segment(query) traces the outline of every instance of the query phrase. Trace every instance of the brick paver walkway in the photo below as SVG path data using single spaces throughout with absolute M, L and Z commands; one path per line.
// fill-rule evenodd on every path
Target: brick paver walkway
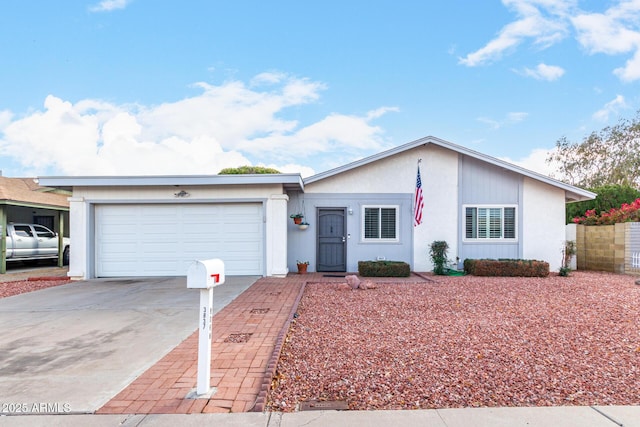
M 320 273 L 312 273 L 304 275 L 291 274 L 285 278 L 261 278 L 213 317 L 211 379 L 211 386 L 218 389 L 210 399 L 186 399 L 187 394 L 197 386 L 197 364 L 198 330 L 190 336 L 96 412 L 104 414 L 194 413 L 263 411 L 266 405 L 267 393 L 276 370 L 279 355 L 285 340 L 288 327 L 301 296 L 305 283 L 328 282 L 343 282 L 345 278 L 327 276 Z M 415 281 L 417 276 L 406 278 L 393 278 L 394 282 Z M 430 280 L 427 276 L 417 275 L 422 280 Z M 382 278 L 371 278 L 375 281 L 389 281 Z
M 190 336 L 96 412 L 101 414 L 116 413 L 178 413 L 243 412 L 263 409 L 268 388 L 276 366 L 278 357 L 293 310 L 300 298 L 304 282 L 315 275 L 291 275 L 285 278 L 261 278 L 213 317 L 211 379 L 211 386 L 218 389 L 210 399 L 186 399 L 187 394 L 197 385 L 197 362 L 198 330 Z

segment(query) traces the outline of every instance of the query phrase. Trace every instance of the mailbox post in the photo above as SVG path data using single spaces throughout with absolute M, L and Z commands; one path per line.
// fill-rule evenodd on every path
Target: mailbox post
M 208 260 L 197 260 L 192 263 L 188 270 L 187 277 L 187 288 L 196 289 L 200 289 L 200 303 L 198 319 L 199 331 L 198 364 L 197 386 L 196 391 L 197 395 L 204 395 L 210 392 L 211 351 L 212 329 L 213 287 L 223 284 L 225 282 L 224 263 L 219 259 L 212 259 Z

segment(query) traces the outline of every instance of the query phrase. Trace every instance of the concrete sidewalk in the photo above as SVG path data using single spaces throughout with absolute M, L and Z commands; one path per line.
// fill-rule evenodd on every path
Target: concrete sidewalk
M 438 427 L 611 427 L 619 426 L 640 427 L 640 407 L 620 406 L 596 407 L 570 407 L 469 408 L 457 409 L 378 411 L 316 411 L 289 413 L 188 414 L 112 415 L 32 415 L 0 417 L 0 424 L 12 426 L 36 426 L 36 425 L 82 427 L 89 425 L 93 427 L 108 427 L 115 426 L 134 427 L 156 426 L 161 427 L 215 425 L 221 427 L 348 427 L 358 426 L 379 427 L 415 427 L 419 426 Z

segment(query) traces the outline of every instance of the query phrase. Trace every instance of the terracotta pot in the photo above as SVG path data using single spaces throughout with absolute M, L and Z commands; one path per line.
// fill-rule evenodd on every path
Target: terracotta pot
M 300 224 L 302 222 L 302 218 L 300 217 L 294 217 L 293 220 L 294 220 L 294 224 Z
M 298 274 L 306 274 L 307 272 L 308 265 L 306 264 L 297 264 L 298 272 Z

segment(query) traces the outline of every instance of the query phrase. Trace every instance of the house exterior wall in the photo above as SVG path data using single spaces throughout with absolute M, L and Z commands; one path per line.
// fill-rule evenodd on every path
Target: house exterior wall
M 429 254 L 430 246 L 433 241 L 446 241 L 449 247 L 448 252 L 448 258 L 454 261 L 459 252 L 457 213 L 459 209 L 459 153 L 436 146 L 427 146 L 422 155 L 421 175 L 423 186 L 424 204 L 422 224 L 413 228 L 414 236 L 414 271 L 426 272 L 434 270 Z M 415 165 L 413 172 L 415 176 Z
M 69 276 L 75 279 L 91 278 L 95 273 L 95 227 L 94 210 L 96 205 L 113 203 L 203 203 L 248 202 L 263 202 L 263 220 L 266 224 L 265 229 L 265 275 L 286 275 L 287 271 L 286 259 L 287 247 L 287 232 L 286 213 L 287 197 L 283 192 L 282 185 L 236 186 L 197 186 L 186 188 L 170 186 L 114 187 L 74 187 L 74 196 L 70 198 L 71 216 L 71 234 L 74 246 L 81 249 L 71 250 Z M 174 194 L 182 190 L 187 191 L 190 196 L 178 199 Z
M 311 260 L 309 271 L 315 271 L 316 230 L 313 221 L 318 207 L 337 207 L 352 208 L 353 215 L 347 214 L 347 267 L 348 271 L 357 271 L 357 262 L 361 260 L 374 260 L 382 257 L 388 260 L 404 261 L 409 263 L 414 271 L 428 271 L 432 269 L 428 253 L 431 242 L 435 240 L 446 240 L 450 246 L 449 254 L 457 253 L 457 225 L 455 220 L 458 207 L 458 156 L 456 152 L 432 145 L 418 147 L 378 161 L 306 185 L 304 195 L 293 196 L 289 204 L 289 214 L 295 213 L 301 209 L 301 201 L 304 197 L 305 219 L 312 224 L 306 231 L 299 231 L 290 223 L 289 238 L 290 253 L 288 263 L 290 269 L 295 267 L 296 260 Z M 362 243 L 361 238 L 362 205 L 377 205 L 400 205 L 399 243 Z M 424 197 L 423 224 L 413 228 L 413 200 L 416 182 L 417 160 L 422 159 L 420 166 Z
M 357 261 L 383 259 L 411 263 L 412 251 L 412 237 L 410 225 L 412 220 L 412 194 L 352 194 L 348 193 L 336 194 L 313 193 L 291 195 L 289 215 L 301 211 L 295 207 L 304 203 L 305 221 L 309 222 L 309 228 L 305 230 L 299 230 L 290 218 L 288 223 L 289 252 L 287 265 L 292 272 L 296 270 L 296 261 L 310 261 L 308 271 L 316 271 L 317 251 L 317 228 L 318 220 L 317 213 L 320 208 L 343 208 L 346 213 L 346 253 L 347 271 L 353 272 L 357 271 Z M 377 243 L 363 242 L 361 238 L 362 210 L 363 205 L 399 205 L 399 242 Z
M 576 253 L 572 256 L 569 264 L 569 268 L 573 270 L 577 270 L 577 249 L 578 251 L 577 242 L 577 224 L 571 223 L 565 226 L 565 236 L 567 241 L 573 241 L 576 245 Z
M 522 182 L 522 177 L 515 173 L 480 161 L 466 156 L 461 156 L 460 177 L 460 204 L 457 215 L 460 233 L 459 242 L 460 250 L 458 255 L 462 263 L 465 259 L 475 259 L 488 258 L 492 259 L 507 258 L 521 258 L 522 226 L 523 209 L 521 204 Z M 477 206 L 484 205 L 493 205 L 497 206 L 512 205 L 517 206 L 517 223 L 518 231 L 516 241 L 498 241 L 486 239 L 482 241 L 465 241 L 465 205 Z
M 550 271 L 557 271 L 562 265 L 562 253 L 566 239 L 565 228 L 565 198 L 564 191 L 559 189 L 529 178 L 524 178 L 524 185 L 522 209 L 523 228 L 522 237 L 523 249 L 522 258 L 527 259 L 536 259 L 545 261 L 549 263 Z
M 312 220 L 317 207 L 343 207 L 354 211 L 347 218 L 348 234 L 347 248 L 348 270 L 357 270 L 357 261 L 379 258 L 408 261 L 414 271 L 431 271 L 433 267 L 429 258 L 429 245 L 436 240 L 445 240 L 449 245 L 448 257 L 453 261 L 458 257 L 461 264 L 466 258 L 514 258 L 539 259 L 549 262 L 551 270 L 559 269 L 561 262 L 561 249 L 564 243 L 564 217 L 565 195 L 563 190 L 445 148 L 427 144 L 306 185 L 304 194 L 293 197 L 289 205 L 289 214 L 297 212 L 304 198 L 307 221 L 313 224 L 304 232 L 296 231 L 291 223 L 289 232 L 291 252 L 288 259 L 289 269 L 294 268 L 296 259 L 311 261 L 310 271 L 314 271 L 316 231 Z M 516 241 L 465 241 L 464 209 L 466 205 L 516 206 Z M 409 238 L 402 235 L 400 244 L 358 244 L 360 238 L 361 204 L 392 204 L 401 205 L 401 233 L 410 233 Z M 412 221 L 417 159 L 422 159 L 421 170 L 424 198 L 423 224 L 413 228 Z

